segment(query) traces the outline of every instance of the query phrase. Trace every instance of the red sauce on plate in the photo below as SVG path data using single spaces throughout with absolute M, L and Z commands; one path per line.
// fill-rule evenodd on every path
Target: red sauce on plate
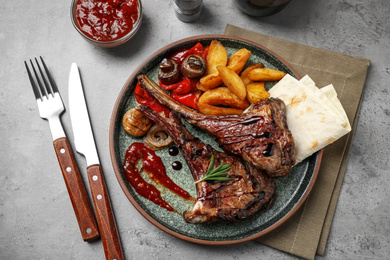
M 162 198 L 159 190 L 153 185 L 145 181 L 140 174 L 136 165 L 139 160 L 143 158 L 143 168 L 150 178 L 152 180 L 169 189 L 176 194 L 185 199 L 191 200 L 192 198 L 189 193 L 178 186 L 167 176 L 165 166 L 164 166 L 160 157 L 156 155 L 154 151 L 148 148 L 142 143 L 133 143 L 126 151 L 123 168 L 126 178 L 138 194 L 160 206 L 170 211 L 174 211 L 174 209 Z
M 137 0 L 79 0 L 76 5 L 75 10 L 77 25 L 81 31 L 82 31 L 88 36 L 99 41 L 110 41 L 118 39 L 124 36 L 132 30 L 134 25 L 138 19 L 138 5 Z

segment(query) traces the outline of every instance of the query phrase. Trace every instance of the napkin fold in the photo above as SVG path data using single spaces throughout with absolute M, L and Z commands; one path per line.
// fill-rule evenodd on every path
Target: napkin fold
M 304 203 L 296 213 L 282 225 L 272 232 L 261 237 L 255 241 L 306 259 L 314 259 L 316 254 L 324 255 L 331 225 L 334 215 L 345 171 L 352 138 L 358 119 L 358 112 L 368 69 L 370 65 L 370 60 L 363 58 L 354 57 L 293 42 L 250 31 L 228 24 L 224 33 L 253 41 L 269 49 L 282 57 L 302 76 L 309 75 L 319 87 L 332 84 L 352 126 L 351 132 L 325 148 L 323 154 L 320 171 L 312 191 Z

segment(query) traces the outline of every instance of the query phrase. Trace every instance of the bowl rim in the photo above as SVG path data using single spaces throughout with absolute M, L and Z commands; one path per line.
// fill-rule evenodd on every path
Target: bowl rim
M 133 26 L 132 30 L 125 35 L 120 38 L 114 40 L 106 41 L 100 41 L 92 38 L 87 35 L 81 30 L 77 24 L 75 16 L 75 7 L 76 3 L 81 0 L 72 0 L 70 11 L 71 21 L 74 27 L 79 33 L 84 38 L 93 43 L 100 45 L 111 45 L 124 42 L 125 41 L 130 39 L 138 30 L 140 26 L 142 20 L 143 14 L 142 4 L 141 0 L 137 0 L 138 10 L 138 16 L 137 20 L 133 25 Z
M 284 223 L 301 208 L 304 203 L 311 192 L 318 176 L 322 160 L 323 150 L 321 150 L 316 153 L 317 159 L 314 167 L 314 171 L 310 183 L 295 206 L 285 215 L 283 217 L 267 228 L 257 233 L 240 239 L 226 240 L 221 241 L 200 239 L 181 234 L 163 225 L 146 212 L 131 195 L 122 176 L 120 167 L 118 166 L 115 148 L 115 127 L 117 123 L 119 108 L 124 97 L 133 80 L 139 73 L 145 65 L 146 65 L 157 55 L 175 46 L 189 41 L 220 38 L 242 41 L 263 49 L 273 55 L 282 62 L 299 78 L 301 78 L 300 74 L 283 58 L 273 51 L 256 42 L 235 36 L 219 34 L 207 34 L 203 35 L 192 36 L 175 41 L 157 50 L 143 61 L 133 72 L 128 78 L 122 88 L 118 96 L 114 105 L 110 121 L 109 132 L 109 146 L 111 162 L 117 179 L 122 190 L 132 205 L 142 216 L 159 229 L 173 236 L 183 240 L 199 244 L 210 245 L 225 245 L 236 244 L 253 240 L 258 238 L 276 229 Z

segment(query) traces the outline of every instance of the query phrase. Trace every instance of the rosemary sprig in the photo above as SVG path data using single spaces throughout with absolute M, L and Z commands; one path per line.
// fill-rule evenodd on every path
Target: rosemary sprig
M 210 163 L 208 169 L 206 173 L 202 178 L 195 182 L 194 181 L 195 184 L 202 181 L 225 181 L 234 180 L 234 178 L 226 177 L 227 175 L 227 173 L 230 169 L 230 164 L 223 164 L 223 163 L 217 167 L 213 169 L 212 168 L 214 165 L 214 157 L 215 156 L 211 155 Z

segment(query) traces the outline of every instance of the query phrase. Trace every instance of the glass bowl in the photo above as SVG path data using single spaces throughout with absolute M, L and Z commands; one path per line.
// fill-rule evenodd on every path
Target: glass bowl
M 123 44 L 128 41 L 135 35 L 139 28 L 140 27 L 143 14 L 142 5 L 141 0 L 137 0 L 138 12 L 138 17 L 137 21 L 133 24 L 133 28 L 126 34 L 120 38 L 112 40 L 105 41 L 103 40 L 97 40 L 91 37 L 82 31 L 80 28 L 76 18 L 76 5 L 79 0 L 72 0 L 71 7 L 70 12 L 71 10 L 71 15 L 70 13 L 72 23 L 74 27 L 83 38 L 94 45 L 101 47 L 107 47 L 105 48 L 115 47 L 120 45 Z

